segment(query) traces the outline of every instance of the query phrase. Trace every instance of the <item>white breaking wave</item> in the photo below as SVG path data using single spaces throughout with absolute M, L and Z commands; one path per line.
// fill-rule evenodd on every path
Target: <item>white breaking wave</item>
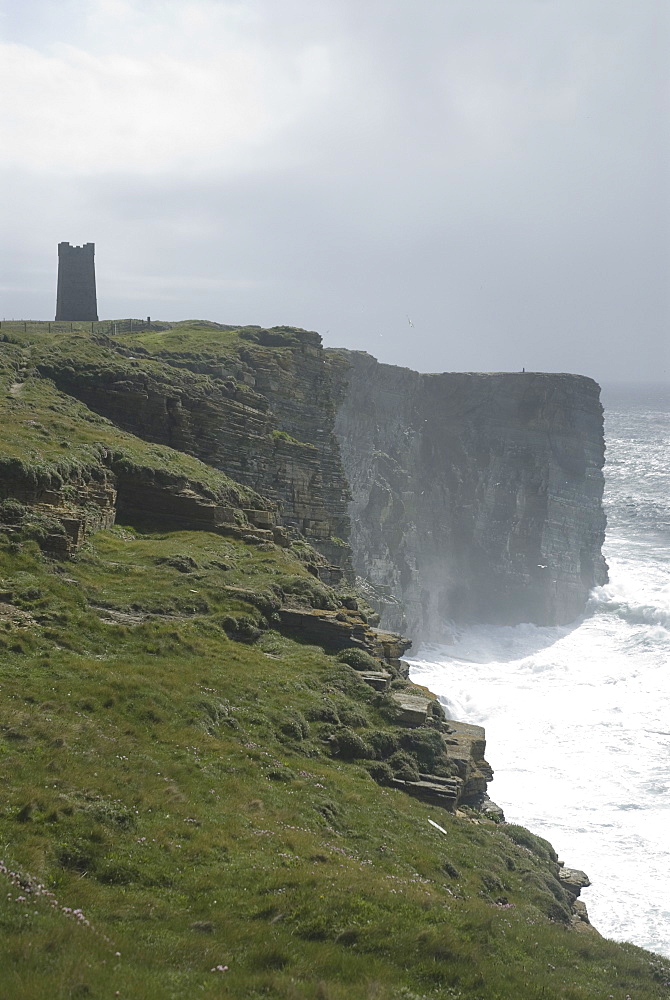
M 600 610 L 613 612 L 632 624 L 642 624 L 659 625 L 667 629 L 670 628 L 670 582 L 668 582 L 668 570 L 661 566 L 647 566 L 645 581 L 635 580 L 638 566 L 630 561 L 613 560 L 610 566 L 611 583 L 597 589 L 592 592 L 588 610 L 596 613 Z
M 514 627 L 476 626 L 455 631 L 448 645 L 423 646 L 410 661 L 412 677 L 438 694 L 448 716 L 484 725 L 487 733 L 487 757 L 496 774 L 489 791 L 510 822 L 521 823 L 552 842 L 567 866 L 585 869 L 593 884 L 581 894 L 594 924 L 605 936 L 630 941 L 670 957 L 670 556 L 661 525 L 667 524 L 670 495 L 663 422 L 632 411 L 610 417 L 618 432 L 608 443 L 608 460 L 613 468 L 608 497 L 610 528 L 607 550 L 611 582 L 593 592 L 585 618 L 567 627 L 540 627 L 527 624 Z M 657 507 L 661 517 L 646 516 Z

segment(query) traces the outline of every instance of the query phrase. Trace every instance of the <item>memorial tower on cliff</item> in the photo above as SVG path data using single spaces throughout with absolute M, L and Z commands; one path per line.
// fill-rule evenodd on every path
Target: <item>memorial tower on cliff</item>
M 58 246 L 58 271 L 56 320 L 75 321 L 98 320 L 94 260 L 94 243 L 88 243 L 82 246 L 72 246 L 67 242 L 60 242 Z

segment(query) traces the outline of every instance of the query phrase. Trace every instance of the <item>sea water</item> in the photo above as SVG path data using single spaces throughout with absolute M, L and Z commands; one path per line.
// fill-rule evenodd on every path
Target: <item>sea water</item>
M 605 390 L 606 478 L 605 504 L 608 520 L 605 554 L 610 568 L 610 583 L 593 591 L 585 617 L 567 627 L 473 627 L 457 631 L 449 645 L 422 647 L 411 658 L 411 677 L 438 693 L 449 717 L 486 726 L 488 759 L 496 774 L 489 791 L 510 822 L 522 824 L 551 841 L 566 866 L 586 870 L 593 884 L 581 893 L 592 922 L 606 937 L 629 941 L 670 957 L 670 393 L 661 386 L 622 386 Z

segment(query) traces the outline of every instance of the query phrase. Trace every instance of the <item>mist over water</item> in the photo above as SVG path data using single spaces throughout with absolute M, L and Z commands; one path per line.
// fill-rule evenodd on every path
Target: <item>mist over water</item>
M 448 716 L 486 726 L 488 759 L 496 774 L 489 794 L 504 810 L 508 821 L 522 824 L 550 840 L 567 866 L 585 870 L 594 884 L 581 894 L 593 923 L 605 936 L 630 941 L 670 957 L 670 470 L 670 410 L 668 388 L 627 386 L 605 392 L 607 458 L 605 506 L 609 517 L 605 554 L 610 566 L 610 583 L 594 591 L 584 618 L 566 627 L 539 627 L 527 624 L 514 627 L 479 626 L 460 630 L 449 645 L 424 646 L 411 658 L 412 678 L 438 693 Z

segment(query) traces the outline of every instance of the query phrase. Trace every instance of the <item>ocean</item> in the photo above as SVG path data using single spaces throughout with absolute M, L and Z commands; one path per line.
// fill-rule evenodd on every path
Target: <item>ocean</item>
M 592 922 L 605 937 L 632 942 L 670 958 L 670 387 L 629 385 L 604 389 L 606 456 L 605 506 L 608 519 L 605 555 L 610 567 L 610 583 L 593 591 L 584 617 L 568 626 L 469 627 L 456 632 L 452 644 L 420 647 L 410 658 L 412 678 L 437 693 L 449 717 L 484 725 L 487 737 L 487 758 L 496 773 L 488 793 L 502 807 L 509 822 L 519 823 L 551 841 L 567 867 L 583 869 L 593 884 L 581 893 Z

